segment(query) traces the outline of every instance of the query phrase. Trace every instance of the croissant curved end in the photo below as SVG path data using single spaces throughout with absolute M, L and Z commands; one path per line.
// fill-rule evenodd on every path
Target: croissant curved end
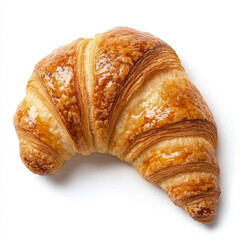
M 39 154 L 31 155 L 28 154 L 30 153 L 24 153 L 21 151 L 20 155 L 25 166 L 34 173 L 37 174 L 45 176 L 45 175 L 49 175 L 53 174 L 59 170 L 62 166 L 64 164 L 59 163 L 54 157 L 50 156 L 41 157 L 39 161 Z
M 59 155 L 53 152 L 54 151 L 49 151 L 48 147 L 45 146 L 45 148 L 39 149 L 39 147 L 38 146 L 34 146 L 33 143 L 32 143 L 21 141 L 20 144 L 20 155 L 22 160 L 26 167 L 34 173 L 36 174 L 43 175 L 48 175 L 53 174 L 59 170 L 63 166 L 64 162 Z
M 213 196 L 215 197 L 210 197 L 206 199 L 202 199 L 192 203 L 184 207 L 184 208 L 193 219 L 201 223 L 206 224 L 210 224 L 214 220 L 216 213 L 217 209 L 218 197 L 217 197 Z

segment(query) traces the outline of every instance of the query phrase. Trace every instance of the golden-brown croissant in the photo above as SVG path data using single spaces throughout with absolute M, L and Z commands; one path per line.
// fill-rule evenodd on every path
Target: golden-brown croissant
M 146 180 L 161 187 L 166 191 L 168 195 L 175 204 L 183 208 L 196 220 L 203 223 L 210 223 L 216 215 L 217 204 L 220 193 L 218 182 L 219 168 L 215 155 L 217 140 L 217 131 L 213 117 L 207 105 L 196 88 L 188 79 L 178 57 L 173 49 L 163 41 L 147 33 L 124 27 L 118 27 L 105 33 L 96 35 L 93 39 L 79 39 L 54 51 L 37 64 L 28 82 L 26 90 L 26 96 L 20 104 L 14 117 L 14 122 L 20 143 L 20 152 L 23 162 L 32 172 L 44 175 L 51 174 L 59 170 L 64 163 L 77 153 L 88 155 L 94 152 L 109 153 L 133 165 Z

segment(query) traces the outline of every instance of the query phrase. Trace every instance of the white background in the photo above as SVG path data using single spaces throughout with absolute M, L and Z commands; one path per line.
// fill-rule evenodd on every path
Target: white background
M 143 239 L 227 239 L 232 234 L 232 239 L 240 239 L 239 229 L 240 199 L 240 147 L 239 142 L 240 128 L 239 124 L 240 112 L 240 39 L 239 35 L 240 26 L 239 1 L 139 1 L 122 0 L 116 1 L 72 1 L 53 1 L 1 0 L 0 11 L 1 30 L 0 35 L 0 172 L 0 240 L 22 239 L 26 240 L 35 239 Z M 77 156 L 65 165 L 61 171 L 53 176 L 43 177 L 33 174 L 25 168 L 19 156 L 18 141 L 13 125 L 12 119 L 17 106 L 25 94 L 25 86 L 35 64 L 42 58 L 56 48 L 80 37 L 92 37 L 97 33 L 106 31 L 116 26 L 127 26 L 149 32 L 169 43 L 177 52 L 190 79 L 197 86 L 213 113 L 218 127 L 219 141 L 217 155 L 221 169 L 220 183 L 222 192 L 217 216 L 213 224 L 206 226 L 192 220 L 184 211 L 173 204 L 162 190 L 143 180 L 131 166 L 107 155 L 94 155 L 87 157 Z

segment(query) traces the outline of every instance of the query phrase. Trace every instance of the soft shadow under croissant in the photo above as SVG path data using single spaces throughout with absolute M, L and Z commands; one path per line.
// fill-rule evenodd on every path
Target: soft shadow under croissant
M 213 117 L 207 105 L 196 88 L 188 79 L 178 57 L 173 49 L 163 41 L 147 33 L 124 27 L 117 27 L 105 33 L 96 35 L 93 39 L 79 39 L 54 51 L 37 64 L 28 82 L 26 90 L 26 96 L 20 104 L 14 117 L 14 123 L 20 142 L 20 154 L 24 163 L 32 172 L 42 175 L 52 174 L 60 169 L 64 163 L 77 153 L 88 155 L 94 152 L 109 153 L 133 165 L 144 179 L 159 186 L 166 191 L 171 200 L 177 205 L 185 209 L 193 219 L 203 223 L 209 223 L 215 218 L 218 199 L 220 194 L 218 182 L 219 168 L 215 154 L 217 139 L 217 131 Z

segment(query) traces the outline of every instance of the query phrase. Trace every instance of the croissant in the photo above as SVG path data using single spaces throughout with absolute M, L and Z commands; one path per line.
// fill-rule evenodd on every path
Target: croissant
M 32 172 L 42 175 L 46 175 L 54 173 L 60 169 L 64 163 L 77 153 L 88 155 L 95 152 L 109 153 L 133 165 L 143 178 L 165 190 L 173 203 L 185 209 L 192 218 L 202 223 L 209 223 L 215 218 L 220 189 L 218 184 L 219 168 L 215 153 L 217 138 L 217 129 L 211 112 L 197 89 L 188 79 L 178 57 L 173 49 L 163 41 L 147 33 L 124 27 L 118 27 L 89 39 L 81 38 L 57 49 L 37 63 L 27 85 L 25 97 L 18 107 L 14 117 L 14 123 L 20 144 L 20 155 L 24 163 Z

